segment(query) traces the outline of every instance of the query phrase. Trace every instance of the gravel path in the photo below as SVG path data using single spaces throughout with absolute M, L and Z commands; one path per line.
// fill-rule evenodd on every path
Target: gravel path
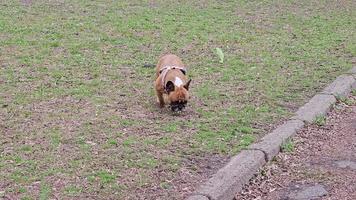
M 300 131 L 293 139 L 289 146 L 291 150 L 280 153 L 274 161 L 264 167 L 259 175 L 254 178 L 250 183 L 242 192 L 236 195 L 236 199 L 261 199 L 265 200 L 292 199 L 323 199 L 352 200 L 356 199 L 356 97 L 354 96 L 343 102 L 339 102 L 329 114 L 326 119 L 326 124 L 321 118 L 319 125 L 313 124 L 306 127 Z

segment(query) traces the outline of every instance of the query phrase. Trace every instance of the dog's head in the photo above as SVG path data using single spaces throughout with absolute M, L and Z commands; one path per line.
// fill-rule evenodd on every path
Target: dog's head
M 189 94 L 189 87 L 191 80 L 191 78 L 185 85 L 181 86 L 175 86 L 173 82 L 172 81 L 168 81 L 166 84 L 166 90 L 168 93 L 168 97 L 170 104 L 171 110 L 175 112 L 176 111 L 182 111 L 185 107 L 190 97 Z

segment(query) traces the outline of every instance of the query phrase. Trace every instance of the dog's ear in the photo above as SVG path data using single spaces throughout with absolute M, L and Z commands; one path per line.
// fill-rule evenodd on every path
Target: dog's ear
M 168 81 L 166 84 L 166 91 L 169 93 L 173 91 L 174 91 L 175 87 L 173 82 L 172 81 Z
M 189 87 L 191 80 L 190 78 L 189 80 L 183 87 L 187 90 L 189 90 Z

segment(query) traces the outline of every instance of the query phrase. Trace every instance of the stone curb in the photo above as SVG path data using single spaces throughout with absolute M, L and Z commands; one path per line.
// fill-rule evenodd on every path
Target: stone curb
M 354 78 L 356 80 L 356 66 L 355 66 L 345 74 L 350 75 L 352 75 Z M 352 89 L 356 89 L 356 81 L 352 84 Z
M 336 102 L 336 98 L 332 95 L 318 94 L 311 99 L 303 106 L 299 108 L 295 116 L 291 119 L 296 119 L 308 122 L 308 123 L 312 123 L 316 118 L 316 117 L 325 115 L 329 110 L 330 106 Z
M 322 92 L 322 94 L 328 94 L 333 95 L 336 97 L 342 96 L 343 97 L 347 96 L 351 91 L 352 86 L 355 80 L 353 76 L 351 75 L 342 75 L 338 77 L 337 78 L 337 79 L 325 88 Z
M 349 70 L 348 74 L 354 75 L 353 76 L 355 80 L 351 87 L 352 87 L 352 89 L 356 90 L 356 66 L 354 67 L 350 70 Z
M 280 152 L 280 148 L 283 143 L 290 137 L 292 136 L 299 130 L 304 126 L 304 122 L 300 120 L 290 120 L 277 127 L 275 130 L 261 138 L 260 141 L 249 146 L 248 149 L 251 149 L 260 150 L 264 152 L 266 157 L 266 161 L 269 161 Z
M 349 70 L 346 74 L 351 74 L 356 75 L 356 66 L 353 67 L 353 68 Z
M 222 200 L 233 199 L 236 193 L 241 190 L 244 184 L 248 182 L 260 167 L 266 163 L 264 154 L 262 151 L 254 150 L 242 150 L 240 153 L 233 157 L 227 165 L 222 168 L 215 174 L 206 182 L 198 188 L 194 194 L 199 195 L 206 197 L 210 200 Z M 189 200 L 193 200 L 192 198 L 188 198 Z
M 234 199 L 235 194 L 241 191 L 243 186 L 256 174 L 263 165 L 279 153 L 281 145 L 289 138 L 295 134 L 299 130 L 304 127 L 305 123 L 311 123 L 319 116 L 323 116 L 328 112 L 330 108 L 336 101 L 336 97 L 341 96 L 347 96 L 351 91 L 351 89 L 356 89 L 356 65 L 344 75 L 339 76 L 335 81 L 327 86 L 321 93 L 317 94 L 307 102 L 304 106 L 300 107 L 293 117 L 259 140 L 258 142 L 251 145 L 232 158 L 229 162 L 208 180 L 199 187 L 187 200 L 230 200 Z

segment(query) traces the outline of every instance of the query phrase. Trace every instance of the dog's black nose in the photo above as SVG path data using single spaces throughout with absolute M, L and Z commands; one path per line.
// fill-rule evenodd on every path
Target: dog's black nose
M 180 109 L 178 110 L 181 110 L 185 108 L 185 105 L 184 104 L 180 104 L 178 108 Z
M 175 106 L 171 106 L 171 110 L 174 112 L 179 111 L 182 109 L 177 105 Z
M 172 111 L 176 112 L 177 111 L 182 111 L 185 107 L 187 103 L 186 101 L 179 101 L 175 102 L 172 102 L 170 106 Z

